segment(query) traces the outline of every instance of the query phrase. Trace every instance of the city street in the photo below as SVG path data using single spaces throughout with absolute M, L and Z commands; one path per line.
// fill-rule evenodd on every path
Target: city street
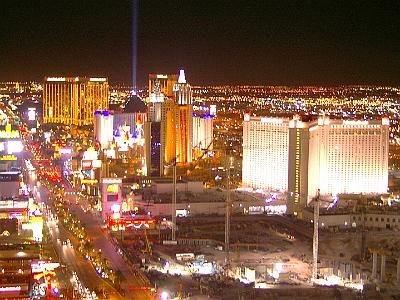
M 65 229 L 61 222 L 57 224 L 54 222 L 49 222 L 49 228 L 54 248 L 61 262 L 72 272 L 76 272 L 77 276 L 82 283 L 86 287 L 91 291 L 96 289 L 100 291 L 104 294 L 109 294 L 111 299 L 122 299 L 112 286 L 99 277 L 89 261 L 85 260 L 78 254 L 75 251 L 78 245 L 78 241 Z M 54 207 L 48 196 L 48 191 L 45 187 L 40 186 L 35 189 L 33 187 L 38 185 L 36 179 L 32 174 L 29 178 L 29 183 L 31 187 L 31 190 L 37 190 L 36 195 L 38 202 L 42 202 L 52 210 L 52 214 L 54 214 Z M 65 241 L 69 239 L 74 248 L 67 245 L 63 245 L 63 241 Z M 102 294 L 98 294 L 99 298 L 101 298 Z M 48 214 L 51 212 L 45 212 Z
M 112 268 L 115 271 L 119 270 L 125 279 L 121 285 L 123 291 L 126 299 L 155 299 L 151 292 L 148 290 L 149 284 L 146 278 L 139 271 L 134 269 L 118 252 L 118 250 L 111 240 L 109 235 L 104 232 L 101 228 L 101 225 L 97 217 L 93 216 L 91 212 L 84 212 L 81 205 L 75 205 L 77 196 L 73 195 L 69 195 L 65 198 L 70 200 L 72 204 L 71 210 L 82 222 L 88 235 L 92 238 L 92 243 L 95 249 L 101 249 L 103 257 L 109 260 Z M 73 191 L 69 184 L 65 183 L 65 190 L 66 194 Z

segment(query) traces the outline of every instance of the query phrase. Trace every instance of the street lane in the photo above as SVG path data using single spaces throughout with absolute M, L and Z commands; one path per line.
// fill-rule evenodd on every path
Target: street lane
M 150 284 L 145 276 L 143 276 L 139 270 L 134 269 L 134 267 L 127 262 L 118 251 L 112 242 L 109 235 L 101 230 L 101 225 L 97 217 L 93 216 L 90 212 L 83 212 L 81 205 L 75 205 L 77 196 L 68 194 L 69 192 L 73 192 L 72 188 L 66 184 L 65 189 L 67 195 L 66 198 L 71 201 L 72 205 L 71 210 L 84 225 L 86 231 L 92 239 L 92 244 L 95 249 L 101 249 L 103 257 L 109 260 L 112 268 L 115 271 L 119 270 L 125 279 L 122 283 L 121 287 L 125 295 L 125 299 L 154 299 L 154 294 L 149 290 Z
M 78 277 L 87 288 L 92 291 L 95 289 L 103 291 L 111 295 L 111 299 L 124 299 L 118 295 L 115 289 L 98 275 L 90 263 L 75 252 L 76 247 L 78 247 L 78 241 L 69 231 L 65 229 L 62 223 L 49 222 L 49 228 L 54 248 L 62 263 L 67 266 L 69 270 L 76 272 Z M 32 191 L 35 191 L 36 197 L 39 203 L 41 202 L 47 205 L 51 209 L 51 213 L 55 216 L 55 209 L 53 203 L 48 196 L 49 191 L 43 186 L 37 186 L 37 182 L 35 176 L 31 176 L 29 182 Z M 62 245 L 62 242 L 67 240 L 69 239 L 73 245 L 74 249 L 66 245 Z

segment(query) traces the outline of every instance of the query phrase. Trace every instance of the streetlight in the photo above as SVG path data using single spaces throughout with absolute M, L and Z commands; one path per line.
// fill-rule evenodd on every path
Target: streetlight
M 227 188 L 226 201 L 225 222 L 225 243 L 226 259 L 226 263 L 229 268 L 229 262 L 230 232 L 230 211 L 231 207 L 230 192 L 230 170 L 232 166 L 233 161 L 233 157 L 229 155 L 227 157 Z M 225 154 L 228 154 L 227 150 Z
M 176 172 L 176 161 L 177 157 L 176 157 L 173 162 L 173 188 L 172 207 L 172 241 L 175 241 L 176 239 L 176 197 L 177 191 Z

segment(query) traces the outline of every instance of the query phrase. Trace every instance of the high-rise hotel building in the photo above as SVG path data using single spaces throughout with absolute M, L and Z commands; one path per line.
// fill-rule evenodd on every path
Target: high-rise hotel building
M 245 115 L 243 125 L 243 155 L 242 180 L 244 187 L 251 187 L 256 189 L 275 190 L 279 190 L 286 191 L 288 187 L 288 161 L 289 139 L 289 118 L 253 117 L 249 115 Z
M 178 78 L 178 74 L 149 74 L 149 96 L 146 102 L 163 102 L 163 97 L 171 98 L 175 95 L 173 90 Z M 156 98 L 161 94 L 164 96 L 162 97 Z
M 104 78 L 70 77 L 46 77 L 44 81 L 43 96 L 43 109 L 44 123 L 58 123 L 68 125 L 78 125 L 76 126 L 92 125 L 94 121 L 94 112 L 98 110 L 107 110 L 109 106 L 109 89 L 108 80 Z
M 309 147 L 309 123 L 301 120 L 299 116 L 295 115 L 289 123 L 289 139 L 288 162 L 288 177 L 287 210 L 300 218 L 302 217 L 302 208 L 307 205 L 308 191 L 308 179 Z
M 389 119 L 385 118 L 378 120 L 347 120 L 331 119 L 326 116 L 322 116 L 310 124 L 308 185 L 309 201 L 313 198 L 319 188 L 321 195 L 327 195 L 368 193 L 386 193 L 388 185 L 388 159 L 389 137 Z
M 213 148 L 213 120 L 214 116 L 209 114 L 203 115 L 193 115 L 193 134 L 192 147 L 193 159 L 196 159 L 204 154 L 205 149 L 212 150 Z
M 184 70 L 180 70 L 178 81 L 173 88 L 174 96 L 174 100 L 176 107 L 177 112 L 176 113 L 177 118 L 176 121 L 176 148 L 177 162 L 182 163 L 188 163 L 192 162 L 192 152 L 193 130 L 193 117 L 192 94 L 192 90 L 190 85 L 186 81 Z
M 300 217 L 302 209 L 316 196 L 318 189 L 321 196 L 335 196 L 339 194 L 381 194 L 387 192 L 388 179 L 389 119 L 385 118 L 378 120 L 353 120 L 331 119 L 326 116 L 320 116 L 317 120 L 310 122 L 302 122 L 299 117 L 295 116 L 290 120 L 286 118 L 256 117 L 245 115 L 243 126 L 243 186 L 258 189 L 287 192 L 288 212 Z
M 149 74 L 149 87 L 148 110 L 149 115 L 148 122 L 145 123 L 146 157 L 147 173 L 153 176 L 160 176 L 166 173 L 165 166 L 171 164 L 175 159 L 179 163 L 188 163 L 192 161 L 193 122 L 192 94 L 191 86 L 186 81 L 185 75 L 182 69 L 178 75 Z

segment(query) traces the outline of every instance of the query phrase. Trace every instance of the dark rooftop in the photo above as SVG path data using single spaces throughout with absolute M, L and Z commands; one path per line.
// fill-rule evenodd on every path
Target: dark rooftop
M 147 111 L 147 107 L 146 105 L 139 96 L 135 95 L 131 95 L 133 96 L 130 96 L 125 104 L 124 112 L 127 113 L 144 113 Z

